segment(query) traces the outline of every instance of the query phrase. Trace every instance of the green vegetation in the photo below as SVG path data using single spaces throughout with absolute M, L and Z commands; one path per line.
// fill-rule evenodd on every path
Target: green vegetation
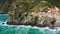
M 38 7 L 42 7 L 41 6 L 44 7 L 41 5 L 44 5 L 40 2 L 43 0 L 0 0 L 1 1 L 3 2 L 0 2 L 0 11 L 6 12 L 9 7 L 11 7 L 12 10 L 14 10 L 15 7 L 17 8 L 16 9 L 15 11 L 22 11 L 20 12 L 24 11 L 22 12 L 27 11 L 28 12 L 34 10 L 32 11 L 36 11 Z M 48 7 L 53 6 L 58 6 L 56 7 L 60 8 L 60 0 L 51 0 L 53 1 L 49 0 L 45 0 L 47 1 L 46 4 L 44 2 L 45 5 L 43 6 L 47 5 Z M 39 5 L 40 3 L 40 6 L 38 6 Z M 16 4 L 14 4 L 14 3 L 15 3 Z M 13 6 L 16 6 L 14 7 Z M 11 5 L 12 5 L 12 6 L 11 6 Z
M 30 13 L 35 12 L 39 12 L 41 8 L 42 9 L 45 8 L 46 10 L 47 11 L 48 11 L 48 7 L 52 7 L 53 5 L 53 7 L 58 6 L 56 7 L 60 8 L 60 3 L 59 5 L 60 1 L 60 0 L 51 0 L 53 1 L 49 0 L 44 0 L 46 1 L 40 0 L 3 0 L 5 2 L 0 2 L 0 12 L 4 13 L 5 12 L 7 11 L 8 15 L 9 13 L 10 18 L 18 22 L 18 19 L 21 18 L 21 17 L 25 12 Z M 21 16 L 20 17 L 20 15 L 21 15 Z M 24 16 L 24 18 L 25 18 L 25 17 Z M 1 1 L 1 0 L 0 0 L 0 1 Z
M 3 0 L 5 1 L 1 0 L 0 1 L 3 1 L 1 2 L 0 3 L 0 12 L 4 13 L 7 12 L 8 6 L 9 5 L 8 0 Z
M 30 11 L 36 11 L 38 7 L 43 7 L 42 5 L 44 5 L 44 6 L 46 5 L 46 6 L 51 7 L 51 6 L 57 6 L 58 8 L 60 8 L 60 0 L 52 0 L 52 1 L 51 0 L 46 0 L 47 2 L 43 4 L 41 3 L 42 0 L 0 0 L 0 1 L 2 1 L 2 2 L 0 2 L 0 11 L 2 11 L 2 12 L 6 12 L 9 7 L 11 8 L 11 10 L 14 10 L 14 8 L 15 8 L 15 11 L 21 11 L 21 12 L 24 12 L 27 11 L 27 12 L 30 12 Z M 44 4 L 45 4 L 45 5 Z M 38 6 L 39 5 L 39 6 Z M 15 6 L 15 7 L 14 7 Z M 9 10 L 10 10 L 10 9 Z

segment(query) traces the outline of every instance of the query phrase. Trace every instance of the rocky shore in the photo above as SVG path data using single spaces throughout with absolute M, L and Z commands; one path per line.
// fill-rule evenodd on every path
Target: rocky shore
M 9 19 L 7 23 L 8 25 L 31 25 L 31 26 L 38 26 L 38 27 L 54 27 L 55 26 L 54 24 L 55 24 L 56 21 L 55 18 L 52 18 L 45 15 L 45 16 L 40 14 L 40 13 L 34 14 L 34 15 L 27 15 L 27 14 L 25 14 L 18 18 L 17 19 L 13 19 L 13 17 L 8 19 Z M 38 15 L 39 14 L 39 15 Z

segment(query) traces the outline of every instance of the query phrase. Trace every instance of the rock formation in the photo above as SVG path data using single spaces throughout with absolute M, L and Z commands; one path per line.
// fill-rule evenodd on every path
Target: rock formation
M 10 18 L 8 22 L 7 23 L 7 24 L 14 25 L 29 25 L 33 26 L 44 27 L 48 26 L 49 27 L 53 26 L 54 22 L 55 24 L 54 20 L 56 19 L 52 18 L 51 18 L 47 16 L 40 16 L 36 15 L 38 16 L 31 15 L 27 14 L 29 15 L 26 14 L 23 14 L 22 16 L 15 20 L 12 18 Z M 27 15 L 27 16 L 26 17 L 26 15 Z M 12 19 L 13 19 L 13 20 L 12 21 Z

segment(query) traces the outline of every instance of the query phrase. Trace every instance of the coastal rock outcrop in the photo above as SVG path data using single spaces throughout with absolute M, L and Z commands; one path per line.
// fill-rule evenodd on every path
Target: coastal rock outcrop
M 49 17 L 43 16 L 39 17 L 39 16 L 27 15 L 29 16 L 23 16 L 19 18 L 16 20 L 15 20 L 12 18 L 10 18 L 8 22 L 7 23 L 7 24 L 12 25 L 29 25 L 34 26 L 43 27 L 48 26 L 49 27 L 54 25 L 50 22 L 53 22 L 54 24 L 53 20 L 54 22 L 54 19 Z

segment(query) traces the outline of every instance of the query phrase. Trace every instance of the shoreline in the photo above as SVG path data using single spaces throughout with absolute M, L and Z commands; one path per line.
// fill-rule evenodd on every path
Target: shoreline
M 35 27 L 40 28 L 44 28 L 48 27 L 50 29 L 54 29 L 58 30 L 59 27 L 60 29 L 60 27 L 54 26 L 56 27 L 52 27 L 44 26 L 46 27 L 42 26 L 43 27 L 39 26 L 33 25 L 35 26 L 29 25 L 21 25 L 23 24 L 17 25 L 11 25 L 4 23 L 6 24 L 0 24 L 4 26 L 6 25 L 9 26 L 20 26 L 18 27 L 22 26 L 26 27 L 24 26 L 28 27 L 27 26 L 35 28 Z
M 57 27 L 52 28 L 45 26 L 47 27 L 40 27 L 36 26 L 26 25 L 10 25 L 6 24 L 6 26 L 14 26 L 23 27 L 27 27 L 38 28 L 38 29 L 41 28 L 46 28 L 51 29 L 55 30 L 53 29 L 58 30 L 58 28 L 60 28 L 60 27 Z M 4 23 L 3 26 L 5 26 Z
M 55 27 L 54 26 L 50 26 L 38 25 L 34 24 L 36 25 L 24 24 L 6 24 L 9 25 L 14 25 L 18 26 L 22 25 L 27 26 L 36 27 L 34 26 L 38 27 L 42 27 L 41 28 L 45 27 L 49 27 L 50 29 L 54 29 Z

